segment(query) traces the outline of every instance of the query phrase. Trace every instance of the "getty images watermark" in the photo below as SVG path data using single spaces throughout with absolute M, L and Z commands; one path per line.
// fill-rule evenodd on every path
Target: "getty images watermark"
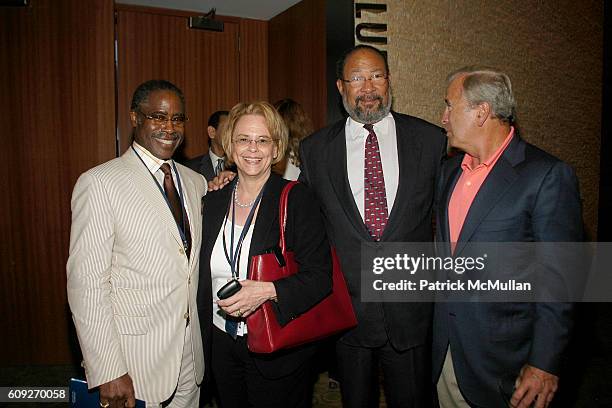
M 612 262 L 612 243 L 460 243 L 452 248 L 446 243 L 363 243 L 361 254 L 361 301 L 418 302 L 426 301 L 513 302 L 579 302 L 586 301 L 601 302 L 612 301 L 612 277 L 608 270 Z
M 381 275 L 386 271 L 403 271 L 413 276 L 418 272 L 428 272 L 441 271 L 447 273 L 451 272 L 461 276 L 465 273 L 485 271 L 486 267 L 487 254 L 475 257 L 455 257 L 425 256 L 424 252 L 417 256 L 412 256 L 406 253 L 398 254 L 393 257 L 373 257 L 372 272 L 377 275 Z M 447 279 L 443 281 L 436 279 L 428 279 L 422 278 L 417 280 L 409 279 L 403 279 L 387 282 L 382 278 L 373 280 L 373 290 L 382 291 L 388 290 L 429 291 L 442 291 L 491 290 L 495 291 L 520 290 L 531 291 L 532 287 L 531 282 L 518 282 L 514 279 L 503 281 L 499 279 L 492 280 L 472 279 L 463 280 L 457 279 Z

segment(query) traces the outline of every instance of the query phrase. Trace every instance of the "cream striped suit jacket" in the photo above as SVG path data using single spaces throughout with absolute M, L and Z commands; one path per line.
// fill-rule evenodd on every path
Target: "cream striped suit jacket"
M 206 192 L 205 178 L 177 163 L 190 222 L 192 245 L 190 259 L 185 255 L 178 229 L 171 212 L 149 171 L 131 148 L 120 157 L 93 168 L 81 175 L 75 186 L 72 197 L 72 221 L 69 258 L 67 265 L 67 286 L 68 298 L 84 359 L 86 375 L 90 389 L 128 373 L 134 382 L 136 398 L 151 402 L 161 402 L 169 398 L 177 385 L 186 329 L 191 337 L 196 383 L 201 384 L 204 367 L 202 342 L 196 303 L 201 239 L 201 198 Z M 190 324 L 186 328 L 186 314 L 190 310 Z

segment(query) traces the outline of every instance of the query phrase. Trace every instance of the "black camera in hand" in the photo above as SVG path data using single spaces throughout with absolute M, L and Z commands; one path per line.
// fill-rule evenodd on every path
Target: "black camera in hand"
M 217 295 L 219 299 L 226 299 L 232 296 L 239 291 L 242 287 L 241 283 L 236 279 L 232 279 L 217 291 Z

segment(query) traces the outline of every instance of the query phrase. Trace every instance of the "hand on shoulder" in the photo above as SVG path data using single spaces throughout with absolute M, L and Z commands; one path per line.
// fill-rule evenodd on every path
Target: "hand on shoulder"
M 228 170 L 224 170 L 217 176 L 213 180 L 208 181 L 208 191 L 214 191 L 222 189 L 224 187 L 236 177 L 236 173 Z

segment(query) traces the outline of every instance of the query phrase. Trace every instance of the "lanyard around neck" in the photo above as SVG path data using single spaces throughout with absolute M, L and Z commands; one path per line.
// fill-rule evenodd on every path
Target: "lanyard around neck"
M 232 194 L 230 204 L 227 211 L 223 228 L 223 236 L 222 236 L 224 252 L 227 260 L 230 266 L 233 279 L 238 279 L 239 275 L 239 260 L 243 242 L 248 232 L 250 226 L 254 217 L 255 211 L 261 200 L 264 188 L 261 189 L 250 210 L 235 248 L 234 247 L 235 215 L 235 198 L 237 183 L 237 179 Z M 226 243 L 225 231 L 230 209 L 231 209 L 231 217 L 230 250 L 228 255 Z
M 164 190 L 157 179 L 146 164 L 133 145 L 131 147 L 136 155 L 140 160 L 142 164 L 146 167 L 163 197 L 172 214 L 172 207 Z M 172 165 L 177 179 L 179 200 L 181 205 L 181 211 L 186 212 L 185 207 L 181 182 L 180 180 L 180 176 L 176 167 L 176 164 L 172 160 Z M 187 250 L 188 244 L 185 233 L 185 218 L 184 213 L 182 219 L 183 224 L 182 227 L 175 221 L 185 250 Z

